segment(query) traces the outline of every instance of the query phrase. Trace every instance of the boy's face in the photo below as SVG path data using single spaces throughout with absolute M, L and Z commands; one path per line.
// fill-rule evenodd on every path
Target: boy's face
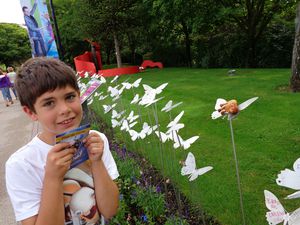
M 72 129 L 77 128 L 80 124 L 82 117 L 82 109 L 79 94 L 75 89 L 68 85 L 63 88 L 58 88 L 53 91 L 49 91 L 45 93 L 38 97 L 34 105 L 34 108 L 36 112 L 32 112 L 27 106 L 23 107 L 23 109 L 30 118 L 35 121 L 39 121 L 43 129 L 41 134 L 46 142 L 53 142 L 55 135 L 59 134 Z

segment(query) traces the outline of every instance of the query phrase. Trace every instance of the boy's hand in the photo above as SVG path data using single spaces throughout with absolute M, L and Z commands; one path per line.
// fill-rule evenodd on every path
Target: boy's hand
M 46 174 L 52 178 L 55 179 L 63 180 L 63 178 L 65 174 L 68 170 L 72 161 L 72 158 L 74 154 L 76 149 L 75 148 L 70 146 L 70 143 L 61 143 L 54 145 L 54 146 L 49 152 L 47 158 L 45 170 L 45 174 Z
M 90 162 L 100 161 L 102 157 L 104 146 L 103 140 L 101 138 L 97 133 L 93 132 L 92 132 L 82 141 L 85 143 L 85 147 L 87 148 L 89 156 L 89 159 L 92 161 Z

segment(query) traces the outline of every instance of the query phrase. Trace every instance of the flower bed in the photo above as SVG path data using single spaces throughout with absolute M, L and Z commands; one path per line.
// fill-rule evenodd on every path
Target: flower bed
M 90 116 L 97 130 L 103 131 L 107 136 L 110 142 L 110 147 L 116 161 L 120 175 L 118 182 L 120 193 L 120 204 L 118 214 L 106 224 L 183 224 L 197 225 L 201 224 L 208 225 L 218 225 L 221 224 L 211 216 L 205 214 L 201 208 L 191 204 L 189 200 L 176 188 L 168 178 L 164 178 L 157 169 L 152 166 L 147 160 L 136 153 L 126 148 L 125 144 L 119 143 L 114 139 L 113 130 L 109 127 L 93 112 Z

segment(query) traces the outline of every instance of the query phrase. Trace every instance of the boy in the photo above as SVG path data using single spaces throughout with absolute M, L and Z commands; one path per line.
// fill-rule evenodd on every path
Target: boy
M 12 155 L 6 163 L 6 186 L 13 205 L 17 221 L 21 221 L 21 225 L 56 225 L 71 224 L 75 225 L 84 224 L 100 224 L 98 212 L 106 218 L 110 218 L 116 213 L 118 206 L 118 189 L 113 180 L 119 176 L 115 162 L 110 152 L 107 139 L 104 134 L 92 130 L 84 140 L 89 156 L 89 160 L 79 165 L 81 167 L 69 170 L 70 165 L 75 149 L 70 143 L 63 143 L 55 144 L 55 135 L 77 128 L 80 124 L 83 112 L 80 101 L 79 90 L 76 78 L 72 69 L 59 60 L 40 57 L 27 60 L 18 73 L 15 85 L 24 112 L 34 121 L 39 121 L 43 130 L 27 144 Z

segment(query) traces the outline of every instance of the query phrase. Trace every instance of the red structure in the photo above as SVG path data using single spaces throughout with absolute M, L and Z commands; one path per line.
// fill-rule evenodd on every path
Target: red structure
M 145 69 L 148 67 L 153 67 L 151 68 L 156 67 L 157 67 L 161 69 L 163 68 L 163 64 L 160 62 L 154 62 L 151 60 L 144 60 L 142 64 L 141 65 L 142 68 Z
M 81 76 L 85 76 L 83 75 L 87 72 L 91 75 L 95 74 L 96 73 L 105 77 L 128 74 L 132 74 L 140 72 L 139 68 L 138 66 L 134 66 L 118 68 L 107 69 L 103 69 L 102 66 L 100 51 L 100 46 L 98 43 L 90 41 L 91 40 L 85 40 L 87 41 L 91 44 L 92 50 L 91 52 L 86 52 L 83 54 L 75 57 L 74 60 L 76 70 L 79 74 Z

